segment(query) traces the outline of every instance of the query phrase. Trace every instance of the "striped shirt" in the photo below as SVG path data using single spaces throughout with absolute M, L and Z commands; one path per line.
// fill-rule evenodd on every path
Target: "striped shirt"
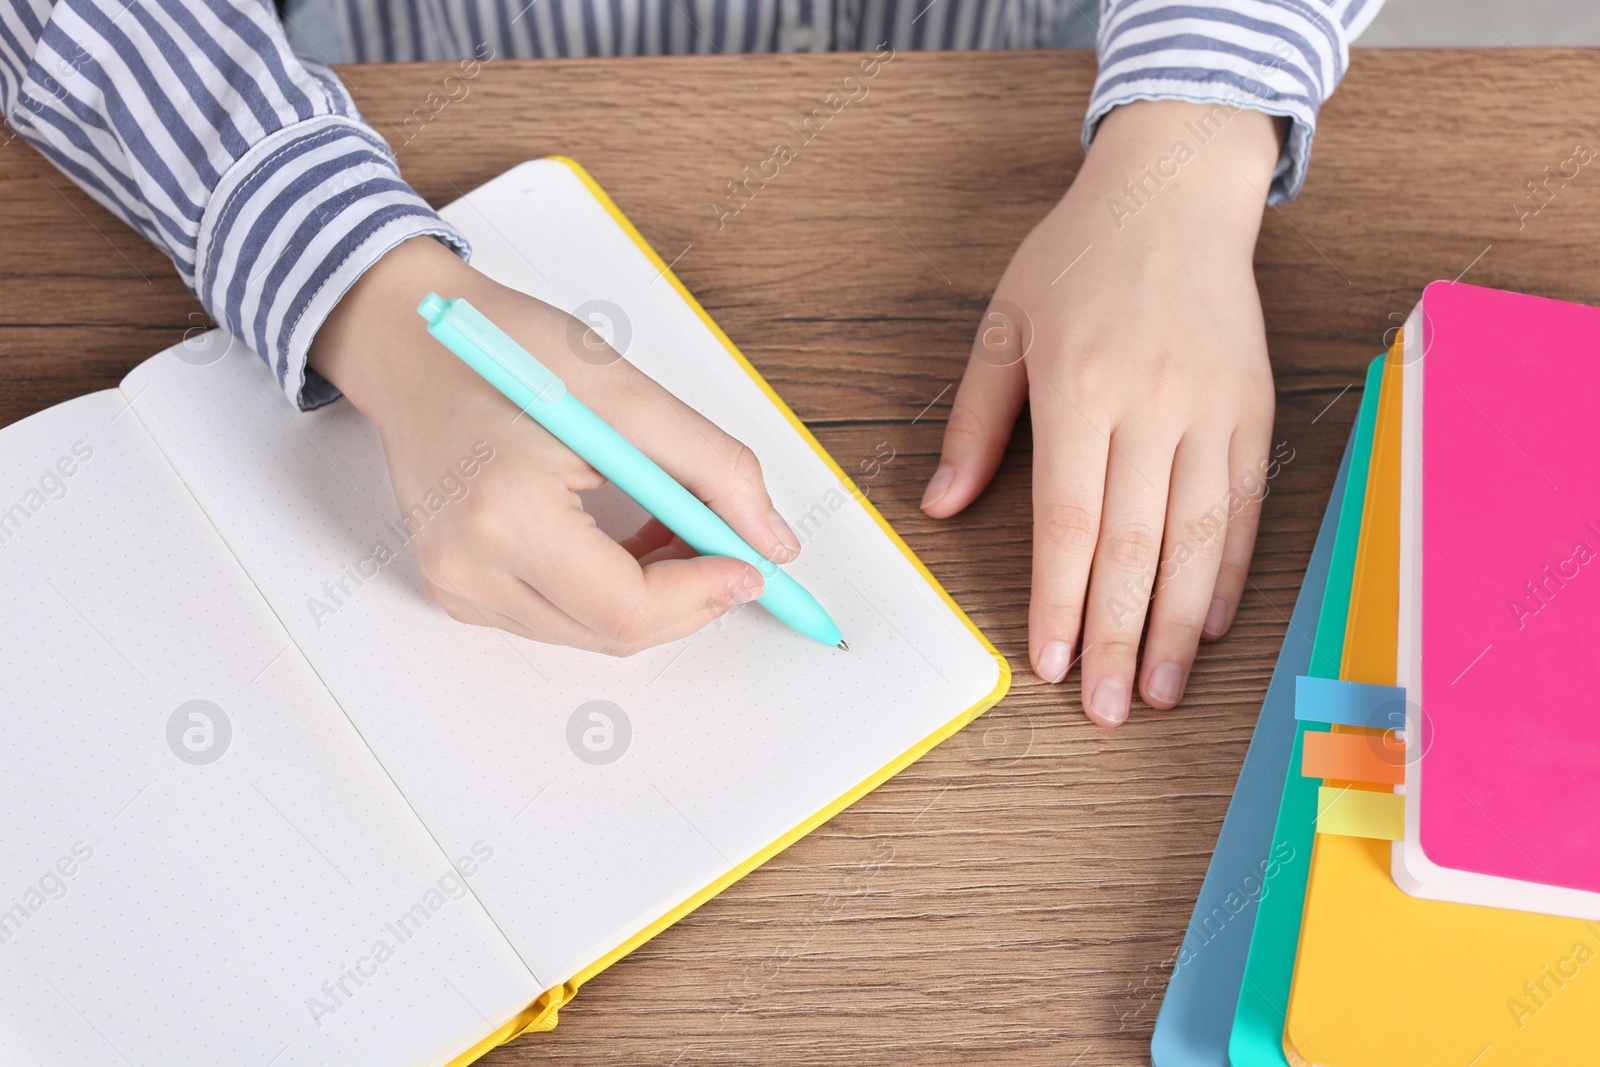
M 1350 41 L 1372 19 L 1383 0 L 1100 0 L 1098 12 L 1085 7 L 1095 0 L 294 0 L 282 14 L 267 0 L 3 0 L 0 4 L 0 100 L 9 126 L 101 204 L 166 252 L 213 319 L 265 359 L 290 397 L 310 409 L 338 395 L 305 364 L 314 333 L 352 283 L 390 248 L 414 236 L 433 235 L 467 255 L 466 245 L 402 179 L 389 144 L 362 120 L 331 62 L 457 60 L 468 77 L 490 58 L 937 48 L 1033 48 L 1078 36 L 1095 23 L 1100 68 L 1082 135 L 1086 147 L 1100 118 L 1117 105 L 1138 99 L 1178 99 L 1243 105 L 1291 118 L 1291 133 L 1269 195 L 1273 203 L 1295 194 L 1303 180 L 1318 109 L 1344 75 Z

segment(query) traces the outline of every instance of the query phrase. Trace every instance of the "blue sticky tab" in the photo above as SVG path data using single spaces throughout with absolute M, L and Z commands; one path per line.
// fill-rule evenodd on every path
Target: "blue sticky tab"
M 1297 720 L 1384 730 L 1399 730 L 1405 727 L 1406 691 L 1399 687 L 1304 676 L 1297 676 L 1294 713 Z

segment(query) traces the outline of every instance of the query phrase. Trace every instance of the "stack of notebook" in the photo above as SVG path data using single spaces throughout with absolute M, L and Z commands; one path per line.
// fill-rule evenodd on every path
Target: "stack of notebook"
M 1600 310 L 1450 282 L 1430 285 L 1391 350 L 1369 367 L 1363 401 L 1251 747 L 1156 1025 L 1151 1054 L 1157 1067 L 1502 1067 L 1600 1063 L 1600 600 Z

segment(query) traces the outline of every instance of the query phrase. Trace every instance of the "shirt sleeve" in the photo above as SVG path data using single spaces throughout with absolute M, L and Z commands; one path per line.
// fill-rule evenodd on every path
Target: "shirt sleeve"
M 83 190 L 170 256 L 182 278 L 218 323 L 264 358 L 288 396 L 305 409 L 336 399 L 334 387 L 306 368 L 306 353 L 318 328 L 354 281 L 392 247 L 413 236 L 434 235 L 465 255 L 466 245 L 402 179 L 389 145 L 363 121 L 347 92 L 332 71 L 293 56 L 270 0 L 3 0 L 0 4 L 0 101 L 13 128 Z
M 1318 110 L 1340 81 L 1348 64 L 1350 42 L 1364 30 L 1382 6 L 1383 0 L 1103 0 L 1097 49 L 1100 66 L 1081 136 L 1086 150 L 1102 117 L 1116 106 L 1138 100 L 1182 100 L 1252 109 L 1290 118 L 1290 130 L 1268 194 L 1268 203 L 1277 204 L 1296 195 L 1304 182 Z

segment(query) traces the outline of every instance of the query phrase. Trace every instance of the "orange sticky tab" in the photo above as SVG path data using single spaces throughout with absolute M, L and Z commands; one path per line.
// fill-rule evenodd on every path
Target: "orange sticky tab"
M 1393 736 L 1374 733 L 1344 733 L 1307 731 L 1303 737 L 1301 774 L 1307 777 L 1392 785 L 1403 784 L 1405 779 L 1405 745 Z

